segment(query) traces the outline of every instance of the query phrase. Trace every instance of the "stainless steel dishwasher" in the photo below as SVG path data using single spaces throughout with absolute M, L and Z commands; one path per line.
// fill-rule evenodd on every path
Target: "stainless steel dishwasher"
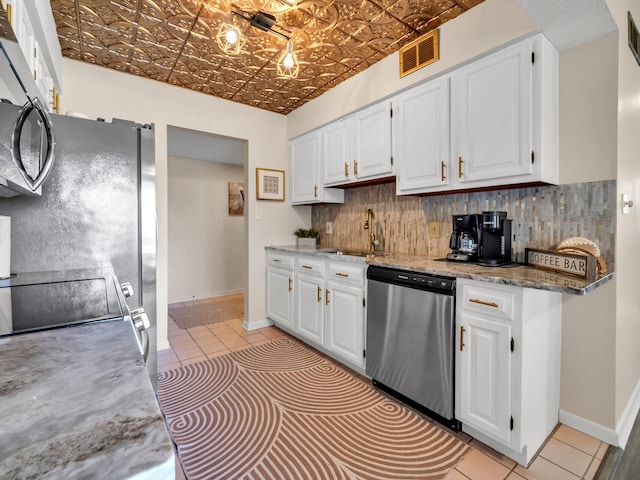
M 401 399 L 408 404 L 430 414 L 433 418 L 457 431 L 461 425 L 454 417 L 454 327 L 455 279 L 394 269 L 370 266 L 368 270 L 366 357 L 366 372 L 372 379 L 374 385 Z

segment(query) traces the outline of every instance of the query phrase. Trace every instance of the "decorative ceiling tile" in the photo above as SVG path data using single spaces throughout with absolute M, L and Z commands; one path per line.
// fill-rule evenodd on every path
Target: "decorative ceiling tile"
M 484 0 L 299 0 L 294 8 L 288 0 L 51 0 L 63 56 L 167 83 L 279 113 L 287 114 L 398 50 L 402 46 L 479 4 Z M 247 40 L 241 53 L 235 56 L 226 55 L 217 44 L 216 35 L 224 23 L 237 25 Z M 277 76 L 276 61 L 288 46 L 283 34 L 292 39 L 300 67 L 296 80 Z M 273 29 L 282 35 L 265 32 L 252 26 L 232 12 L 250 17 L 259 11 L 276 16 Z

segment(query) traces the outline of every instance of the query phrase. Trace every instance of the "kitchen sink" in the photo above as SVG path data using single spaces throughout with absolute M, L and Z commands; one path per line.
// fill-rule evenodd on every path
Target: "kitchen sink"
M 319 250 L 326 253 L 338 254 L 336 255 L 353 256 L 367 258 L 372 258 L 378 256 L 384 256 L 384 254 L 379 252 L 375 252 L 360 250 L 352 250 L 336 248 L 329 249 L 325 249 Z

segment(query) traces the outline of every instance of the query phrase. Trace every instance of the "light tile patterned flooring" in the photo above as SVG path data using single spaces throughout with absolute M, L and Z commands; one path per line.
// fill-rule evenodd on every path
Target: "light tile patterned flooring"
M 447 480 L 592 480 L 609 445 L 565 425 L 560 425 L 528 469 L 521 466 L 462 432 L 454 434 L 470 445 L 472 449 L 458 466 L 447 476 Z M 288 335 L 276 327 L 268 327 L 251 331 L 247 331 L 242 328 L 242 318 L 181 330 L 169 316 L 168 332 L 171 349 L 158 351 L 158 371 L 165 371 L 267 342 Z M 184 478 L 177 460 L 176 479 L 180 480 Z

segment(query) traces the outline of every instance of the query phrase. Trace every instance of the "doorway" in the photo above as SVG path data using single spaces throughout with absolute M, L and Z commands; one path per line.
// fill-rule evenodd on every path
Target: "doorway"
M 246 282 L 246 255 L 247 225 L 244 214 L 244 185 L 246 174 L 247 141 L 178 127 L 167 126 L 168 154 L 168 304 L 201 300 L 230 295 L 244 294 Z

